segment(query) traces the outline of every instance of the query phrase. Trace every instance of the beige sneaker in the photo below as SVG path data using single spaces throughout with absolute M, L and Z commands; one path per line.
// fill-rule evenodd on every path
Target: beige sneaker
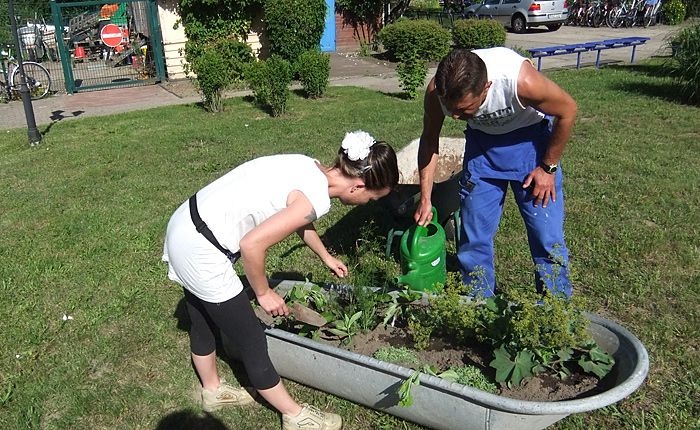
M 283 425 L 281 430 L 340 430 L 342 426 L 342 419 L 339 415 L 322 411 L 314 406 L 306 404 L 302 404 L 303 409 L 299 415 L 295 417 L 283 414 L 282 419 Z
M 254 398 L 245 388 L 239 387 L 234 387 L 225 383 L 222 379 L 220 385 L 216 392 L 201 388 L 202 406 L 204 411 L 211 412 L 219 409 L 225 406 L 240 406 L 249 404 L 254 402 Z

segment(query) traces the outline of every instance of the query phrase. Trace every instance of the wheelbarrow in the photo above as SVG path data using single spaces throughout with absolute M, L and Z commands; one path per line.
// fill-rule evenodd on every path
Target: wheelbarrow
M 460 223 L 459 210 L 460 206 L 459 189 L 459 182 L 463 169 L 464 138 L 454 138 L 442 137 L 440 141 L 440 151 L 431 198 L 431 202 L 438 215 L 438 222 L 443 226 L 448 240 L 459 240 Z M 400 177 L 400 183 L 395 190 L 381 200 L 385 206 L 392 225 L 387 235 L 385 255 L 389 257 L 392 251 L 392 247 L 395 237 L 402 235 L 406 229 L 414 223 L 413 217 L 420 199 L 420 189 L 417 162 L 418 138 L 397 153 Z

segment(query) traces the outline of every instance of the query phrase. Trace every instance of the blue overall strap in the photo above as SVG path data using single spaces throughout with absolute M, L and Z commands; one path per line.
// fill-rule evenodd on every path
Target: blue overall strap
M 213 245 L 220 251 L 234 264 L 241 256 L 240 252 L 233 253 L 229 250 L 225 248 L 220 244 L 207 225 L 202 219 L 197 208 L 196 193 L 189 198 L 189 208 L 192 221 L 195 226 L 197 231 L 201 234 Z

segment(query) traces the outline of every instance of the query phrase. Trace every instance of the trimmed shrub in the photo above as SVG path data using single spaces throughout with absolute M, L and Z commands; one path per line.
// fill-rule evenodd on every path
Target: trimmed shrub
M 279 56 L 293 62 L 301 53 L 318 47 L 324 30 L 326 5 L 324 0 L 266 0 L 264 4 L 265 24 L 271 53 Z
M 676 25 L 682 23 L 685 18 L 686 14 L 686 6 L 683 0 L 669 0 L 668 2 L 664 3 L 662 7 L 662 11 L 665 23 L 671 25 Z
M 452 38 L 456 48 L 472 49 L 491 48 L 491 47 L 504 46 L 506 38 L 506 31 L 503 25 L 494 20 L 488 19 L 469 19 L 456 21 L 452 29 Z
M 246 71 L 246 80 L 253 93 L 256 103 L 260 106 L 268 110 L 273 117 L 280 116 L 285 112 L 289 96 L 289 86 L 292 80 L 292 69 L 290 63 L 286 60 L 278 56 L 273 56 L 266 60 L 253 63 Z
M 421 9 L 425 9 L 429 10 L 440 9 L 440 0 L 412 0 L 410 4 L 410 8 Z
M 197 76 L 195 83 L 202 94 L 205 109 L 211 112 L 218 112 L 223 110 L 222 91 L 234 83 L 239 82 L 243 79 L 245 69 L 253 60 L 252 50 L 245 42 L 229 39 L 223 39 L 211 45 L 207 45 L 198 56 L 194 58 L 190 66 L 192 70 Z
M 700 23 L 680 31 L 671 39 L 671 43 L 674 48 L 675 54 L 669 65 L 671 75 L 678 79 L 685 91 L 691 101 L 700 101 Z
M 401 19 L 396 22 L 385 26 L 380 32 L 378 36 L 387 52 L 391 57 L 399 61 L 410 60 L 416 55 L 423 61 L 440 61 L 450 50 L 450 32 L 434 21 Z
M 297 60 L 295 67 L 297 76 L 298 76 L 304 91 L 309 98 L 318 98 L 323 96 L 328 86 L 330 70 L 330 55 L 321 53 L 317 50 L 310 50 L 301 54 Z

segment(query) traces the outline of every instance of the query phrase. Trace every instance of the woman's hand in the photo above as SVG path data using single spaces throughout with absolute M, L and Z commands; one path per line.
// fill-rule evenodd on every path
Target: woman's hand
M 277 294 L 274 290 L 268 288 L 265 293 L 255 296 L 260 306 L 269 314 L 276 317 L 279 316 L 287 316 L 290 312 L 282 297 Z
M 328 255 L 323 261 L 326 266 L 330 268 L 334 273 L 338 277 L 342 278 L 348 275 L 348 270 L 344 263 L 338 259 L 330 255 Z

